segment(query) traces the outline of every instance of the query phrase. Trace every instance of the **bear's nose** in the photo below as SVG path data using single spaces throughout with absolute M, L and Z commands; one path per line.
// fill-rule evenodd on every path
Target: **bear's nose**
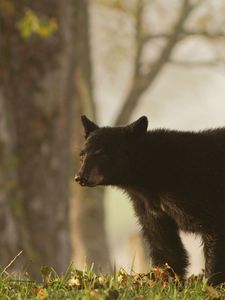
M 80 182 L 81 177 L 78 175 L 75 176 L 75 181 L 78 182 Z
M 86 185 L 88 180 L 87 177 L 81 177 L 80 175 L 76 175 L 75 177 L 75 181 L 79 183 L 81 186 L 85 186 Z

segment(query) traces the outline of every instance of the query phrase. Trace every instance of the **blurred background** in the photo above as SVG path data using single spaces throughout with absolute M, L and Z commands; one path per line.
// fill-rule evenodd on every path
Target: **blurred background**
M 34 277 L 39 276 L 41 265 L 50 265 L 58 272 L 64 271 L 72 260 L 78 269 L 93 263 L 96 271 L 111 272 L 115 266 L 142 272 L 149 270 L 150 263 L 131 204 L 121 192 L 112 188 L 81 188 L 72 180 L 79 165 L 78 154 L 83 142 L 83 135 L 79 115 L 84 114 L 101 125 L 111 125 L 126 124 L 142 115 L 149 116 L 149 129 L 163 127 L 180 130 L 198 130 L 225 125 L 225 0 L 47 0 L 34 1 L 22 0 L 0 0 L 0 264 L 4 269 L 21 250 L 24 250 L 12 265 L 11 270 L 30 273 Z M 194 264 L 189 272 L 198 273 L 203 266 L 200 238 L 189 235 L 182 235 Z

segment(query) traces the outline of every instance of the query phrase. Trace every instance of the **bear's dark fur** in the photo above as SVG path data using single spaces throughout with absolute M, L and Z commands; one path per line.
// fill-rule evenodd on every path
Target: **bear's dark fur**
M 188 257 L 179 235 L 179 230 L 201 234 L 204 248 L 206 276 L 211 284 L 217 284 L 225 281 L 225 128 L 197 132 L 179 131 L 162 129 L 147 131 L 148 121 L 144 116 L 128 126 L 100 128 L 83 115 L 82 120 L 86 136 L 86 141 L 81 152 L 81 167 L 75 179 L 83 186 L 110 185 L 120 187 L 128 193 L 133 203 L 134 208 L 143 229 L 143 233 L 150 247 L 150 254 L 154 265 L 161 266 L 167 262 L 182 279 L 188 265 Z

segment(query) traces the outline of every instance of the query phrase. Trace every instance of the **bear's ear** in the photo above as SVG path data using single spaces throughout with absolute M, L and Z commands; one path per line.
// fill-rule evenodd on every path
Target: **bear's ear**
M 99 128 L 95 123 L 91 121 L 84 115 L 82 115 L 81 118 L 82 123 L 84 128 L 85 134 L 85 138 L 87 138 L 91 132 L 92 132 Z
M 129 131 L 130 132 L 135 136 L 137 137 L 142 135 L 147 132 L 148 122 L 148 120 L 146 116 L 143 116 L 141 117 L 137 120 L 126 127 Z

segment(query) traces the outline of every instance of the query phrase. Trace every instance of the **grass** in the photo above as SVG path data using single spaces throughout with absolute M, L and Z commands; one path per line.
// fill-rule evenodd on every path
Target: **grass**
M 221 285 L 215 288 L 208 286 L 206 282 L 202 276 L 196 277 L 192 276 L 184 283 L 179 282 L 178 277 L 170 277 L 168 270 L 171 271 L 167 265 L 165 268 L 156 268 L 152 269 L 151 273 L 145 274 L 135 273 L 129 274 L 122 269 L 117 272 L 114 272 L 114 276 L 108 275 L 97 275 L 91 270 L 86 270 L 82 271 L 76 270 L 71 264 L 66 272 L 60 276 L 51 268 L 45 266 L 41 270 L 42 278 L 41 282 L 35 282 L 26 277 L 22 279 L 18 277 L 10 275 L 5 271 L 0 273 L 0 299 L 5 300 L 48 299 L 56 300 L 61 299 L 101 300 L 106 299 L 110 300 L 119 299 L 129 300 L 130 299 L 140 300 L 149 299 L 158 300 L 179 299 L 196 300 L 200 299 L 217 300 L 225 299 L 225 287 Z

